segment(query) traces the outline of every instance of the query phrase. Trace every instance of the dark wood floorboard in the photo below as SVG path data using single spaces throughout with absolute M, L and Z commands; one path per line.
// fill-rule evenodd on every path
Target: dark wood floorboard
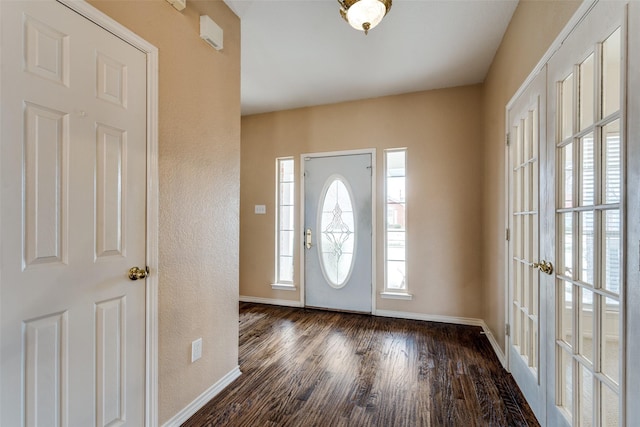
M 350 426 L 412 426 L 539 426 L 511 376 L 502 368 L 480 327 L 384 318 L 363 315 L 240 303 L 240 367 L 243 375 L 207 404 L 182 426 L 187 427 L 222 426 Z

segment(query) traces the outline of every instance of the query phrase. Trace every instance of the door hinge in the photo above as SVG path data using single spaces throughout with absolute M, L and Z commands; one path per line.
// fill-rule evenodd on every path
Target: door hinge
M 508 324 L 505 324 L 505 334 L 506 336 L 510 336 L 510 324 L 506 323 Z
M 366 167 L 369 171 L 370 172 L 370 176 L 372 176 L 372 167 L 371 165 Z
M 505 142 L 508 147 L 510 144 L 510 133 L 506 133 L 505 136 Z
M 506 241 L 510 241 L 510 229 L 508 228 L 506 228 L 505 237 Z

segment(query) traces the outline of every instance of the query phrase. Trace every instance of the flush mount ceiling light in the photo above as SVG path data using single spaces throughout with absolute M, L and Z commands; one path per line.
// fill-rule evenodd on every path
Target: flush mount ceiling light
M 367 34 L 369 30 L 377 26 L 388 12 L 392 5 L 392 0 L 337 0 L 341 6 L 340 13 L 343 18 L 355 29 L 363 31 Z

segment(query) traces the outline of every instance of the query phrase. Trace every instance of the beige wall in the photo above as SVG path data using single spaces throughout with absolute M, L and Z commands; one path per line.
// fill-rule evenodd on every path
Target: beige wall
M 505 302 L 504 298 L 505 282 L 505 206 L 504 202 L 505 194 L 504 168 L 505 164 L 505 107 L 515 93 L 542 57 L 578 7 L 581 1 L 541 1 L 521 0 L 499 47 L 484 84 L 483 110 L 484 136 L 484 183 L 483 260 L 484 310 L 482 316 L 495 335 L 500 345 L 504 350 L 504 336 Z
M 306 153 L 369 148 L 377 149 L 377 293 L 383 290 L 383 182 L 382 178 L 383 148 L 408 147 L 408 275 L 409 290 L 414 296 L 413 301 L 400 301 L 377 298 L 376 308 L 434 315 L 482 317 L 481 263 L 482 161 L 481 85 L 417 93 L 242 117 L 241 158 L 241 183 L 240 294 L 246 296 L 300 301 L 299 292 L 273 291 L 270 285 L 274 281 L 275 185 L 275 157 L 294 156 L 296 173 L 300 170 L 300 153 Z M 297 245 L 294 281 L 300 284 L 299 245 Z M 254 215 L 255 204 L 266 204 L 268 215 Z M 300 204 L 296 193 L 296 205 Z
M 125 1 L 104 0 L 91 3 L 159 48 L 159 173 L 160 177 L 159 368 L 159 420 L 161 424 L 181 410 L 238 364 L 238 232 L 240 121 L 240 21 L 222 1 L 203 1 L 189 0 L 187 8 L 180 13 L 164 0 Z M 209 14 L 224 30 L 224 51 L 217 52 L 199 38 L 199 14 Z M 190 364 L 191 341 L 203 337 L 203 358 Z

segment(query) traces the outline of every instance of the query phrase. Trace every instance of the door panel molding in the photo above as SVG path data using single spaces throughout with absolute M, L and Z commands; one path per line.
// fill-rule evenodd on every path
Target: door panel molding
M 301 252 L 299 259 L 300 277 L 300 306 L 305 308 L 305 255 L 304 250 L 305 238 L 304 234 L 305 214 L 305 158 L 311 158 L 332 157 L 365 154 L 371 155 L 371 221 L 372 225 L 371 246 L 371 312 L 375 314 L 376 308 L 376 291 L 377 287 L 376 272 L 376 249 L 377 245 L 376 241 L 377 230 L 378 226 L 376 218 L 376 213 L 377 197 L 376 190 L 377 172 L 376 148 L 362 149 L 339 151 L 304 153 L 300 155 L 300 173 L 299 177 L 300 187 L 300 222 L 301 226 L 299 232 L 298 247 Z

